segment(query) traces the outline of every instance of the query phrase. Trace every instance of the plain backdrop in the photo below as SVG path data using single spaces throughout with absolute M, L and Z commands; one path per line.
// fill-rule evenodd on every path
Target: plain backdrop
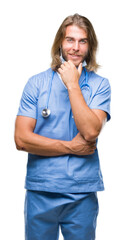
M 16 150 L 14 142 L 14 125 L 19 103 L 23 89 L 29 77 L 45 70 L 50 67 L 51 58 L 50 53 L 51 47 L 57 30 L 66 16 L 77 13 L 87 17 L 92 23 L 98 38 L 99 46 L 97 57 L 98 62 L 101 66 L 97 73 L 109 79 L 112 88 L 111 121 L 107 123 L 100 135 L 98 144 L 101 165 L 105 186 L 105 191 L 98 193 L 100 207 L 97 225 L 96 240 L 106 240 L 111 239 L 116 240 L 125 239 L 124 223 L 125 209 L 125 156 L 124 152 L 125 146 L 124 136 L 125 132 L 125 116 L 124 112 L 125 92 L 124 62 L 125 48 L 125 41 L 124 24 L 125 20 L 124 9 L 124 1 L 96 0 L 69 0 L 59 1 L 55 0 L 51 1 L 33 0 L 5 0 L 0 2 L 0 116 L 0 124 L 1 128 L 0 133 L 0 149 L 1 154 L 0 161 L 0 234 L 0 239 L 5 240 L 11 239 L 16 240 L 24 240 L 24 217 L 23 213 L 25 192 L 24 183 L 26 171 L 27 157 L 27 153 L 21 152 Z M 61 234 L 60 240 L 64 239 Z

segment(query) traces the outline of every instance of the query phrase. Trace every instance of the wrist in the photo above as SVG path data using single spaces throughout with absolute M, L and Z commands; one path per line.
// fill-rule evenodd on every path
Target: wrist
M 71 141 L 67 141 L 65 142 L 66 144 L 66 149 L 67 153 L 65 154 L 74 154 L 77 152 L 75 150 L 76 146 L 74 146 L 74 144 L 72 140 Z
M 79 84 L 76 82 L 69 82 L 71 83 L 67 84 L 67 87 L 68 91 L 73 91 L 71 90 L 79 89 Z
M 71 141 L 61 141 L 61 144 L 63 152 L 62 154 L 72 154 L 71 145 Z

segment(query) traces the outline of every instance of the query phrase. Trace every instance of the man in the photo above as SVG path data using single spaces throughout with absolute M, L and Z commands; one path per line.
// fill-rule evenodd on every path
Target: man
M 65 18 L 56 35 L 52 48 L 52 59 L 51 68 L 30 78 L 24 89 L 16 121 L 15 134 L 15 141 L 18 150 L 23 150 L 29 153 L 28 160 L 26 182 L 25 186 L 27 190 L 25 204 L 25 239 L 28 240 L 58 240 L 59 225 L 65 240 L 95 240 L 96 221 L 98 213 L 98 208 L 97 191 L 104 191 L 103 181 L 99 161 L 97 147 L 97 139 L 104 123 L 110 119 L 110 86 L 108 80 L 100 76 L 95 73 L 99 65 L 96 63 L 97 39 L 93 27 L 89 20 L 82 16 L 76 14 Z

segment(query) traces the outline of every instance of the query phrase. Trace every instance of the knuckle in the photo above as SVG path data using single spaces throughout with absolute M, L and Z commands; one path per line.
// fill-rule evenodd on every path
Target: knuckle
M 60 67 L 63 68 L 64 66 L 62 63 Z

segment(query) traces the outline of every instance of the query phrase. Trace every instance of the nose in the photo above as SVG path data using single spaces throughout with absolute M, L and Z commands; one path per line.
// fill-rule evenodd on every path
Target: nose
M 79 42 L 77 41 L 75 41 L 73 47 L 74 52 L 75 51 L 79 51 Z

